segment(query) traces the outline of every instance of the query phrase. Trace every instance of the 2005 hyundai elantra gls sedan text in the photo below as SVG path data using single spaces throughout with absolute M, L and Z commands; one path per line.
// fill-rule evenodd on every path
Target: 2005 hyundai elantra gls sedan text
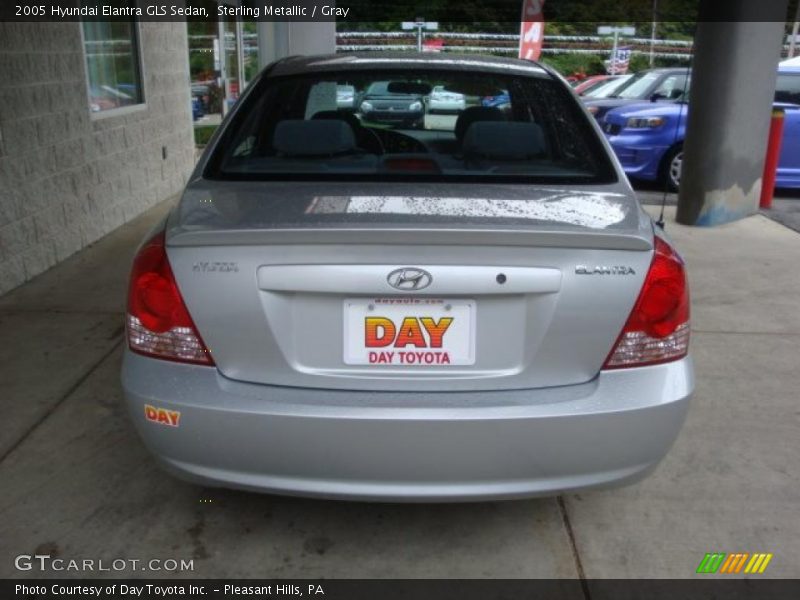
M 689 300 L 683 261 L 639 204 L 600 131 L 563 79 L 536 63 L 484 57 L 371 54 L 292 58 L 273 63 L 255 80 L 209 144 L 178 204 L 138 250 L 131 273 L 122 382 L 130 415 L 146 446 L 170 472 L 199 483 L 277 493 L 358 499 L 453 500 L 525 497 L 633 481 L 652 470 L 672 445 L 683 422 L 694 385 L 689 343 Z M 466 107 L 456 116 L 425 115 L 423 127 L 410 129 L 362 120 L 358 109 L 337 109 L 337 89 L 351 85 L 358 94 L 383 81 L 389 95 L 426 98 L 437 86 L 465 96 Z M 481 97 L 509 93 L 509 110 L 480 106 Z

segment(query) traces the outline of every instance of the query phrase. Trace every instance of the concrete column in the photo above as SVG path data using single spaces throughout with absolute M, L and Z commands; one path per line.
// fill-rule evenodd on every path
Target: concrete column
M 287 56 L 296 55 L 331 54 L 335 52 L 335 22 L 258 22 L 259 64 L 262 68 L 273 61 Z
M 695 55 L 692 68 L 690 109 L 683 158 L 677 217 L 678 222 L 689 225 L 710 226 L 740 219 L 757 211 L 760 193 L 770 118 L 784 28 L 784 22 L 706 22 L 699 22 L 695 39 Z M 729 0 L 730 4 L 744 6 L 753 0 Z M 781 0 L 784 13 L 788 0 Z

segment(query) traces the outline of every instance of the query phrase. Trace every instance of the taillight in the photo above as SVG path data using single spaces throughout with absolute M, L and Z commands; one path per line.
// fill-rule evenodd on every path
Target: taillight
M 604 369 L 635 367 L 672 361 L 683 357 L 687 354 L 690 334 L 689 319 L 689 294 L 683 260 L 665 241 L 656 236 L 654 254 L 651 265 L 636 303 L 622 331 L 604 365 Z
M 127 319 L 127 335 L 131 351 L 157 358 L 212 366 L 214 363 L 191 318 L 179 291 L 166 254 L 164 233 L 161 232 L 146 242 L 134 259 L 129 285 Z

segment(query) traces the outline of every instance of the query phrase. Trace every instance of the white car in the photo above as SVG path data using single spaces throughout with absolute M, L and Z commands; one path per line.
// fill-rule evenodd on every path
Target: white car
M 352 109 L 355 105 L 355 88 L 351 85 L 337 85 L 336 92 L 337 109 Z
M 429 112 L 433 112 L 437 111 L 444 112 L 456 112 L 464 110 L 466 106 L 465 96 L 460 93 L 448 91 L 442 86 L 435 86 L 429 97 L 428 108 Z

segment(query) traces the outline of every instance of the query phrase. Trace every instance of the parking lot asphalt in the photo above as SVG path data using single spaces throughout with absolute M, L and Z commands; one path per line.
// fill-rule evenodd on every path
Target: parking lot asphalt
M 697 389 L 685 428 L 668 456 L 650 478 L 630 487 L 525 501 L 447 505 L 366 504 L 297 499 L 204 488 L 182 483 L 161 472 L 140 444 L 124 413 L 118 377 L 123 340 L 122 316 L 129 262 L 142 235 L 167 210 L 165 203 L 0 299 L 0 406 L 4 416 L 0 446 L 0 577 L 42 576 L 14 569 L 15 555 L 40 553 L 65 558 L 194 559 L 194 570 L 174 576 L 207 577 L 418 577 L 691 578 L 706 552 L 770 552 L 775 555 L 763 577 L 800 577 L 800 530 L 796 507 L 800 482 L 800 406 L 798 388 L 800 345 L 800 281 L 796 269 L 800 234 L 759 215 L 709 230 L 673 224 L 674 207 L 667 207 L 667 230 L 687 261 L 693 298 L 693 353 L 696 362 Z M 128 570 L 97 576 L 161 577 L 169 574 Z M 50 572 L 44 575 L 86 576 L 90 573 Z

